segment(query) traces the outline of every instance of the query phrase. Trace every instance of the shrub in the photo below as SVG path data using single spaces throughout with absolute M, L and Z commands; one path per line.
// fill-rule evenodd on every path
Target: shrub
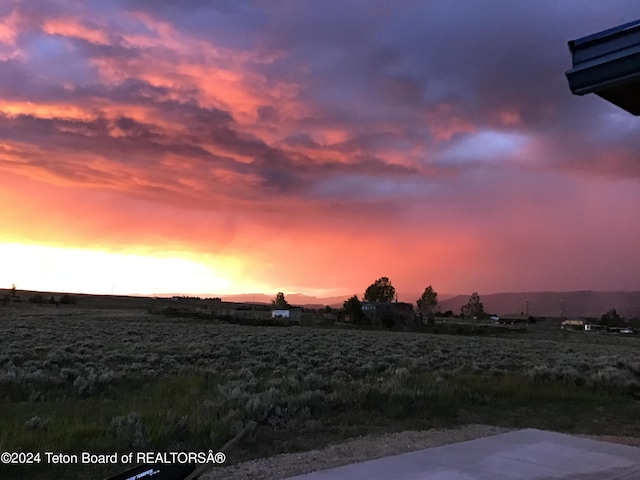
M 145 430 L 143 421 L 141 415 L 135 411 L 126 416 L 118 416 L 113 418 L 111 423 L 114 429 L 117 440 L 121 443 L 124 448 L 139 449 L 137 450 L 148 448 L 150 442 Z
M 67 305 L 74 305 L 77 303 L 77 299 L 75 296 L 66 294 L 64 295 L 63 295 L 60 301 L 60 304 Z
M 25 422 L 25 426 L 30 429 L 36 431 L 41 431 L 46 430 L 50 422 L 50 419 L 43 419 L 38 416 L 34 416 Z
M 33 296 L 29 298 L 29 302 L 34 304 L 38 304 L 40 305 L 44 303 L 44 297 L 40 294 L 34 294 Z

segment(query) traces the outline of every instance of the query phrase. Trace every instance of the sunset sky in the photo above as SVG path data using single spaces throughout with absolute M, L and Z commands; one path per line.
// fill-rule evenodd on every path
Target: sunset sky
M 638 1 L 381 0 L 198 1 L 144 0 L 2 0 L 0 6 L 0 288 L 127 294 L 174 293 L 205 294 L 300 292 L 318 296 L 359 294 L 378 277 L 388 276 L 402 299 L 410 301 L 428 285 L 447 293 L 573 290 L 640 290 L 640 120 L 594 95 L 572 96 L 564 72 L 572 67 L 567 41 L 640 18 Z

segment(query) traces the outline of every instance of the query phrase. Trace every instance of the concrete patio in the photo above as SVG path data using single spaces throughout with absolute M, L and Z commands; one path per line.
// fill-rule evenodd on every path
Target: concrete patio
M 640 448 L 587 439 L 558 433 L 531 429 L 526 429 L 493 436 L 379 459 L 293 477 L 288 480 L 458 480 L 640 480 Z

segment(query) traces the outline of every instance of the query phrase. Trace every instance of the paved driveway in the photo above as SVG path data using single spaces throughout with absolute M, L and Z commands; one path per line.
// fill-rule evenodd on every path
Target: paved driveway
M 288 480 L 506 480 L 640 480 L 640 448 L 586 439 L 563 434 L 532 429 L 526 429 L 485 438 L 393 456 L 299 476 L 291 477 Z

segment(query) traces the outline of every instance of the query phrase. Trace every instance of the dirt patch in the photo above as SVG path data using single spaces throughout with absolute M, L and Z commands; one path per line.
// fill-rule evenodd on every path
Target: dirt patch
M 277 480 L 293 476 L 398 454 L 505 433 L 511 429 L 484 425 L 469 425 L 461 428 L 440 430 L 414 431 L 360 437 L 337 445 L 331 445 L 322 449 L 299 453 L 284 454 L 225 467 L 216 467 L 202 476 L 202 480 Z

